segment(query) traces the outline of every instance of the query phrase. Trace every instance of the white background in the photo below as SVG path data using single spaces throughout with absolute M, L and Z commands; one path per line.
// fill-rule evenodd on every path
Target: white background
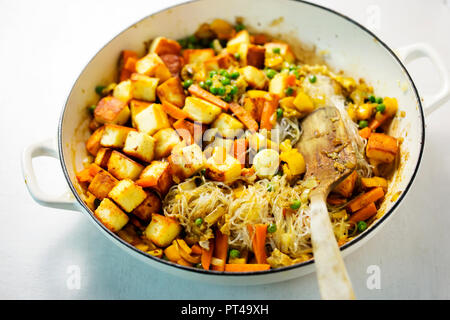
M 103 236 L 89 219 L 80 213 L 44 208 L 35 203 L 27 192 L 20 170 L 20 158 L 22 149 L 31 143 L 55 136 L 61 109 L 72 85 L 87 61 L 108 41 L 122 30 L 152 12 L 181 1 L 126 0 L 40 1 L 0 0 L 0 151 L 0 298 L 7 299 L 301 299 L 318 299 L 319 295 L 314 274 L 290 281 L 262 286 L 235 287 L 207 285 L 177 278 L 154 270 L 127 254 Z M 381 231 L 364 246 L 345 259 L 358 298 L 375 299 L 450 299 L 450 231 L 450 211 L 448 207 L 450 167 L 450 103 L 448 103 L 427 118 L 425 150 L 421 167 L 413 186 L 397 213 Z M 317 2 L 347 15 L 370 28 L 393 49 L 416 42 L 427 42 L 437 50 L 449 69 L 450 65 L 450 5 L 447 0 L 413 1 L 322 0 Z M 55 159 L 39 158 L 35 162 L 42 188 L 52 193 L 66 189 L 59 163 Z M 421 93 L 433 92 L 439 83 L 435 70 L 425 61 L 419 61 L 408 66 Z M 369 265 L 379 265 L 381 273 L 381 289 L 369 290 L 366 285 Z M 81 272 L 80 289 L 71 290 L 66 286 L 71 266 L 76 266 Z M 373 10 L 379 12 L 379 20 L 373 20 Z

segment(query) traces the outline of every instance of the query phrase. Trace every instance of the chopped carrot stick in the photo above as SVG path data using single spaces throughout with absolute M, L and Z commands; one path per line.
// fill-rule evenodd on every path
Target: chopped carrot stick
M 357 211 L 350 217 L 349 221 L 354 222 L 364 221 L 368 219 L 377 213 L 377 209 L 374 202 L 372 202 L 367 206 Z
M 366 127 L 364 128 L 359 130 L 359 134 L 362 138 L 367 139 L 368 139 L 370 135 L 372 130 L 370 129 L 372 128 Z
M 243 108 L 243 107 L 236 103 L 233 102 L 229 105 L 231 110 L 235 115 L 249 130 L 254 132 L 258 131 L 259 126 L 258 125 L 258 124 L 248 111 Z
M 198 255 L 202 254 L 202 249 L 198 244 L 194 244 L 191 248 L 193 254 Z
M 121 67 L 122 65 L 120 72 L 120 81 L 124 81 L 130 78 L 131 74 L 135 71 L 130 70 L 132 65 L 128 65 L 130 69 L 124 67 L 128 64 L 126 63 L 132 64 L 132 61 L 128 62 L 129 59 L 136 59 L 137 62 L 138 55 L 135 51 L 129 50 L 123 50 L 121 56 Z
M 194 133 L 194 124 L 184 119 L 180 119 L 173 123 L 173 126 L 177 132 L 187 144 L 191 145 L 194 141 L 193 137 Z
M 241 163 L 241 167 L 244 168 L 246 163 L 246 153 L 248 146 L 248 140 L 245 138 L 239 138 L 241 139 L 236 139 L 233 144 L 233 154 L 236 159 Z
M 192 84 L 188 89 L 189 93 L 200 98 L 205 100 L 215 105 L 216 105 L 226 111 L 229 107 L 228 103 L 219 98 L 207 91 L 203 89 L 199 86 L 195 84 Z
M 203 269 L 208 270 L 209 270 L 211 263 L 212 258 L 214 250 L 214 241 L 215 240 L 211 239 L 209 241 L 209 250 L 202 248 L 201 258 L 201 262 Z
M 277 106 L 277 99 L 270 101 L 265 101 L 264 104 L 263 110 L 261 116 L 261 122 L 260 126 L 262 130 L 263 129 L 271 130 L 275 122 L 275 114 Z
M 371 203 L 376 201 L 380 199 L 384 196 L 384 192 L 382 187 L 377 187 L 359 196 L 353 200 L 348 203 L 347 208 L 352 212 L 354 212 L 360 210 L 360 209 L 365 207 Z
M 187 118 L 188 117 L 188 113 L 169 102 L 164 100 L 163 102 L 162 100 L 162 109 L 169 115 L 174 118 L 178 120 Z
M 214 257 L 219 259 L 223 261 L 226 261 L 228 252 L 228 236 L 217 230 L 215 240 L 215 244 L 214 249 L 215 247 Z M 224 271 L 224 266 L 214 266 L 213 264 L 212 269 L 215 270 L 220 271 Z
M 247 227 L 249 232 L 252 239 L 252 246 L 253 250 L 257 263 L 262 264 L 267 264 L 267 257 L 265 249 L 265 244 L 267 232 L 267 224 L 256 224 L 254 225 L 248 225 Z
M 373 131 L 375 130 L 385 122 L 389 117 L 387 114 L 383 114 L 381 118 L 382 119 L 376 119 L 372 120 L 370 124 L 369 123 L 369 128 Z
M 132 76 L 130 75 L 134 73 L 130 71 L 125 69 L 122 69 L 120 73 L 120 74 L 119 78 L 120 82 L 127 80 L 131 77 Z
M 289 75 L 286 80 L 286 82 L 287 86 L 291 87 L 295 85 L 296 79 L 295 75 L 291 74 L 293 75 Z
M 225 267 L 225 271 L 228 272 L 245 272 L 262 271 L 271 269 L 269 264 L 226 264 Z
M 347 200 L 344 198 L 339 197 L 335 195 L 329 195 L 327 199 L 327 203 L 331 205 L 341 205 L 345 204 Z
M 137 57 L 129 57 L 124 63 L 123 69 L 133 72 L 136 72 L 136 62 L 138 61 Z

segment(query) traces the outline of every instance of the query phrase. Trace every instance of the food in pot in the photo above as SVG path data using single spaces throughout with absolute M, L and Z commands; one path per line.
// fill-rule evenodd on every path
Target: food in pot
M 216 18 L 211 24 L 202 24 L 194 35 L 177 41 L 160 36 L 153 40 L 144 56 L 129 50 L 121 52 L 118 82 L 96 87 L 100 98 L 97 104 L 88 108 L 92 114 L 90 138 L 86 142 L 86 149 L 93 159 L 76 177 L 85 190 L 85 201 L 100 222 L 128 243 L 149 254 L 185 266 L 217 271 L 244 272 L 267 270 L 304 262 L 313 258 L 309 227 L 309 194 L 318 182 L 314 177 L 304 178 L 306 168 L 302 153 L 295 145 L 302 134 L 301 119 L 322 106 L 333 105 L 338 108 L 353 142 L 358 164 L 352 173 L 336 186 L 327 200 L 330 217 L 338 244 L 343 245 L 368 228 L 382 214 L 377 211 L 389 187 L 389 179 L 398 162 L 399 140 L 386 134 L 389 124 L 398 111 L 396 98 L 377 96 L 369 84 L 333 71 L 326 64 L 312 65 L 298 59 L 288 43 L 264 34 L 250 34 L 242 23 L 234 25 Z

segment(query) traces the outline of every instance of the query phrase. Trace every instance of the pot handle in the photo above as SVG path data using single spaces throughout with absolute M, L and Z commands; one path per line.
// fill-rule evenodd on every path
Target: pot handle
M 51 157 L 59 159 L 56 144 L 54 139 L 49 139 L 47 140 L 35 143 L 25 148 L 22 154 L 22 171 L 25 182 L 29 192 L 35 201 L 44 206 L 61 209 L 80 211 L 77 207 L 77 203 L 72 193 L 68 190 L 64 193 L 60 195 L 49 195 L 41 190 L 37 182 L 32 162 L 33 158 L 44 156 Z
M 449 73 L 438 53 L 432 47 L 425 43 L 418 43 L 397 49 L 396 52 L 399 57 L 405 64 L 419 58 L 424 57 L 430 60 L 438 70 L 441 81 L 441 87 L 436 94 L 423 95 L 425 116 L 429 115 L 440 107 L 450 96 L 450 88 Z

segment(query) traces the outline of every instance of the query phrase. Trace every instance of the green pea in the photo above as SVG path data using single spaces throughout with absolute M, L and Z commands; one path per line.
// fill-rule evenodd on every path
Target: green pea
M 103 95 L 103 90 L 107 87 L 103 86 L 100 85 L 95 87 L 95 92 L 99 95 Z
M 375 96 L 371 95 L 368 97 L 368 98 L 371 103 L 375 103 L 376 101 L 376 100 Z
M 203 223 L 203 219 L 201 218 L 197 218 L 195 221 L 195 225 L 199 226 Z
M 195 35 L 192 35 L 187 38 L 187 42 L 191 44 L 197 44 L 198 40 Z
M 364 120 L 360 120 L 359 123 L 359 128 L 361 129 L 363 128 L 368 127 L 368 121 Z
M 182 48 L 186 48 L 187 46 L 187 39 L 181 39 L 179 40 L 178 41 L 178 42 Z
M 278 48 L 274 48 L 272 49 L 273 53 L 278 54 L 282 53 L 281 52 L 281 49 L 277 47 Z
M 300 208 L 301 204 L 301 201 L 299 200 L 295 200 L 291 203 L 290 208 L 294 210 L 295 210 L 299 208 Z
M 206 89 L 206 87 L 207 87 L 205 82 L 203 81 L 202 80 L 199 84 L 200 87 L 204 89 Z
M 230 257 L 233 258 L 239 258 L 240 256 L 240 251 L 236 249 L 231 249 L 229 253 Z
M 278 108 L 276 112 L 277 112 L 277 119 L 281 119 L 283 116 L 283 110 L 282 108 Z
M 232 72 L 230 76 L 231 76 L 232 79 L 237 79 L 240 75 L 241 74 L 237 71 L 233 71 L 235 72 Z
M 379 112 L 382 113 L 385 111 L 386 107 L 384 104 L 381 104 L 377 105 L 375 109 Z
M 190 49 L 195 49 L 195 45 L 191 43 L 188 43 L 187 48 Z
M 277 228 L 276 224 L 274 223 L 272 223 L 268 226 L 267 230 L 269 233 L 273 233 L 276 232 Z
M 209 72 L 209 77 L 212 78 L 217 74 L 217 71 L 213 70 Z
M 362 232 L 363 231 L 366 229 L 367 229 L 367 223 L 363 221 L 359 221 L 357 224 L 357 227 L 358 231 Z
M 225 78 L 222 79 L 221 82 L 224 86 L 229 85 L 231 83 L 230 79 L 225 77 Z
M 219 75 L 225 76 L 226 73 L 227 75 L 227 71 L 224 69 L 220 69 L 218 72 Z
M 309 77 L 309 82 L 311 83 L 315 83 L 317 81 L 317 77 L 314 75 L 313 75 Z
M 227 90 L 223 87 L 219 87 L 218 90 L 217 94 L 221 96 L 225 95 L 226 91 Z
M 208 87 L 210 87 L 212 85 L 213 81 L 210 79 L 206 79 L 205 81 L 205 85 Z
M 271 79 L 275 76 L 277 72 L 276 71 L 272 69 L 268 69 L 266 72 L 267 77 L 270 79 Z
M 300 72 L 299 74 L 298 70 L 294 70 L 293 73 L 298 81 L 299 78 L 300 80 Z
M 235 29 L 237 32 L 241 31 L 245 29 L 245 25 L 244 25 L 240 23 L 238 24 L 236 24 Z
M 195 268 L 202 269 L 203 269 L 203 267 L 201 263 L 197 263 L 196 265 L 195 263 Z
M 240 59 L 240 53 L 235 53 L 234 56 L 237 61 L 241 60 Z
M 96 105 L 92 105 L 88 107 L 89 112 L 94 113 L 95 109 L 96 109 Z
M 285 89 L 285 93 L 287 96 L 291 96 L 292 95 L 294 91 L 292 87 L 289 87 Z
M 185 89 L 189 88 L 193 83 L 194 82 L 190 79 L 186 80 L 182 83 L 182 84 Z
M 376 99 L 376 101 L 378 104 L 382 104 L 383 102 L 383 98 L 380 97 Z
M 227 95 L 224 97 L 223 98 L 224 101 L 228 103 L 232 101 L 232 96 L 228 94 L 229 95 Z
M 215 95 L 219 94 L 218 93 L 218 88 L 216 87 L 210 87 L 210 92 Z
M 236 85 L 232 85 L 234 86 L 231 86 L 230 93 L 231 95 L 235 95 L 238 91 L 238 87 Z

